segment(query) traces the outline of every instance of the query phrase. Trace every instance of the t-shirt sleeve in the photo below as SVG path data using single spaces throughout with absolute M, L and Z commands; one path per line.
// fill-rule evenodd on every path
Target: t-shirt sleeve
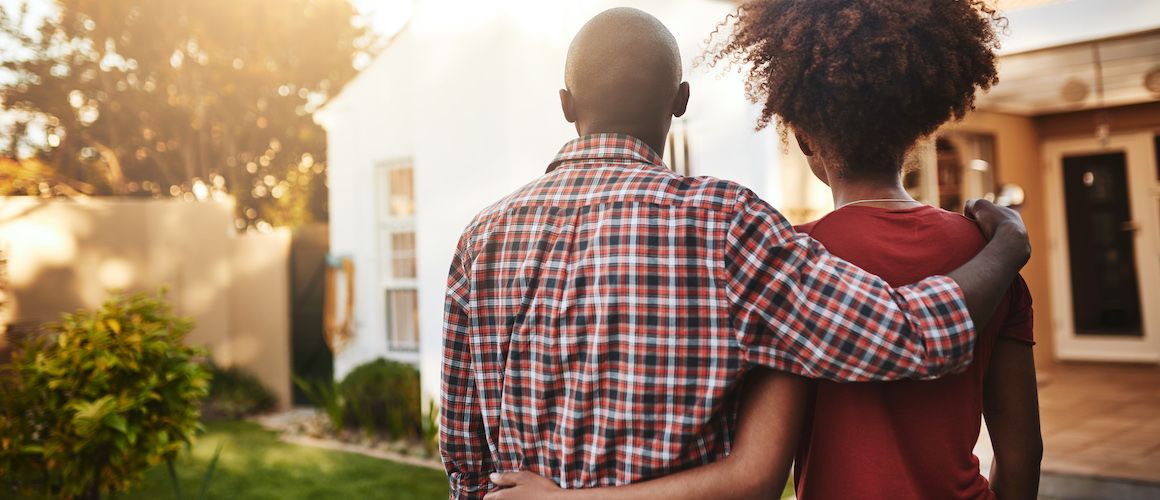
M 1026 283 L 1022 276 L 1018 276 L 1008 292 L 1007 299 L 1010 305 L 1009 312 L 1004 321 L 1003 327 L 999 333 L 999 337 L 1026 343 L 1031 345 L 1035 344 L 1033 332 L 1033 311 L 1031 295 Z

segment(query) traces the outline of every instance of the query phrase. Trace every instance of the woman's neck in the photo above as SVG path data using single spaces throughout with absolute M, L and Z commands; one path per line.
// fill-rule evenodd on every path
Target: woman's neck
M 914 200 L 904 188 L 900 176 L 896 176 L 891 179 L 835 179 L 831 182 L 831 186 L 835 207 L 842 207 L 856 202 L 860 206 L 872 206 L 886 208 L 906 208 L 920 205 L 920 203 Z

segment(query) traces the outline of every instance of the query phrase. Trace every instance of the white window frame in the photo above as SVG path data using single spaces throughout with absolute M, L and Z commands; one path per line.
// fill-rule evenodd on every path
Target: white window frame
M 407 233 L 416 234 L 415 214 L 401 216 L 391 214 L 390 200 L 391 186 L 391 173 L 406 169 L 411 170 L 411 188 L 412 202 L 415 194 L 414 185 L 414 168 L 412 159 L 398 159 L 376 163 L 374 170 L 376 189 L 376 237 L 379 249 L 379 303 L 383 311 L 383 334 L 385 338 L 388 351 L 396 353 L 414 353 L 418 351 L 420 340 L 419 326 L 415 327 L 414 345 L 401 345 L 393 340 L 393 319 L 389 306 L 388 293 L 396 291 L 411 291 L 418 295 L 418 283 L 417 274 L 410 278 L 397 278 L 394 272 L 394 249 L 392 243 L 392 235 Z M 414 314 L 418 319 L 418 310 Z M 415 258 L 417 264 L 417 254 Z

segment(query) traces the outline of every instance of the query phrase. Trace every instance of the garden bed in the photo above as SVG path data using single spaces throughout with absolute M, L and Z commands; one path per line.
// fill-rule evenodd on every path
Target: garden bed
M 443 471 L 442 465 L 437 455 L 425 443 L 418 441 L 395 440 L 350 429 L 335 432 L 325 415 L 311 408 L 296 408 L 291 410 L 257 417 L 253 420 L 268 430 L 278 433 L 280 439 L 284 442 L 300 445 L 358 454 L 374 458 L 394 461 L 410 465 Z

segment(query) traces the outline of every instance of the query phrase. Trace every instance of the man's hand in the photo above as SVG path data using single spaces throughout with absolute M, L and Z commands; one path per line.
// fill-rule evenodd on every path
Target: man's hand
M 977 223 L 985 238 L 990 241 L 1001 231 L 1005 231 L 1012 243 L 1012 248 L 1026 248 L 1027 259 L 1030 257 L 1030 246 L 1026 228 L 1021 217 L 1016 211 L 1006 207 L 1001 207 L 982 199 L 971 199 L 965 204 L 964 215 Z
M 525 471 L 518 472 L 492 473 L 489 478 L 491 482 L 500 488 L 489 493 L 483 499 L 490 500 L 550 499 L 564 492 L 553 481 L 533 473 Z
M 990 241 L 984 249 L 971 261 L 948 274 L 962 289 L 970 315 L 977 328 L 987 324 L 996 307 L 1009 288 L 1019 271 L 1029 260 L 1031 251 L 1028 234 L 1021 218 L 1014 210 L 997 206 L 987 200 L 969 200 L 965 206 L 964 214 L 977 223 L 984 236 Z

